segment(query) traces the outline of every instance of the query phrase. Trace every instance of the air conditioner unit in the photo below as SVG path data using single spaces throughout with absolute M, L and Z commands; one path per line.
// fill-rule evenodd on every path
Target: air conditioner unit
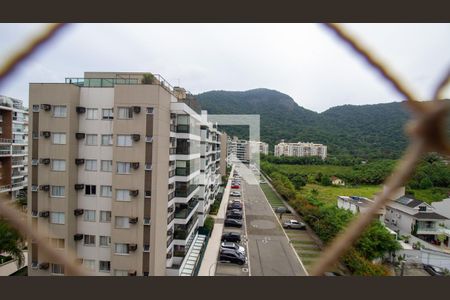
M 144 217 L 143 222 L 144 225 L 150 225 L 151 223 L 151 219 L 149 218 Z
M 174 184 L 172 183 L 170 184 L 168 184 L 168 189 L 170 190 L 174 188 Z
M 76 139 L 81 140 L 79 139 L 84 139 L 85 137 L 85 133 L 76 133 L 76 135 L 75 133 Z
M 82 234 L 74 234 L 74 241 L 78 241 L 83 239 L 84 235 Z
M 172 253 L 170 252 L 166 254 L 166 258 L 169 259 L 173 258 L 172 257 Z
M 49 131 L 42 131 L 41 134 L 43 136 L 46 138 L 49 138 L 51 136 L 51 132 Z
M 31 188 L 32 193 L 33 192 L 37 192 L 39 189 L 38 185 L 32 185 Z
M 32 210 L 31 213 L 32 217 L 38 217 L 38 211 L 34 210 Z
M 176 118 L 176 114 L 175 113 L 171 113 L 170 116 L 171 120 L 172 119 Z
M 76 112 L 80 114 L 83 113 L 87 112 L 86 111 L 86 108 L 85 107 L 77 106 L 76 108 Z
M 172 206 L 168 208 L 168 212 L 170 213 L 174 211 L 174 207 Z
M 145 191 L 145 197 L 147 198 L 151 197 L 151 191 Z
M 133 106 L 132 108 L 134 113 L 140 113 L 141 109 L 141 107 L 139 106 Z
M 40 213 L 39 211 L 39 216 L 45 218 L 49 217 L 50 213 L 49 211 L 41 211 Z
M 77 216 L 83 215 L 84 211 L 84 209 L 75 209 L 74 211 L 74 215 Z
M 167 236 L 171 236 L 173 234 L 173 230 L 171 229 L 170 228 L 167 232 Z
M 153 136 L 146 136 L 146 142 L 148 143 L 152 143 L 153 141 Z
M 131 166 L 133 169 L 138 169 L 139 167 L 139 162 L 133 162 L 132 161 Z
M 146 163 L 145 166 L 145 170 L 147 171 L 151 171 L 152 169 L 152 164 L 150 163 Z
M 78 158 L 76 160 L 75 158 L 75 163 L 76 165 L 80 165 L 84 164 L 85 160 L 86 159 L 82 159 Z
M 40 158 L 40 163 L 46 165 L 48 165 L 50 163 L 50 159 L 48 158 L 42 158 L 41 160 Z
M 42 109 L 46 111 L 50 111 L 51 109 L 51 105 L 49 104 L 41 104 L 40 108 L 41 106 L 41 110 Z
M 37 166 L 39 163 L 39 159 L 32 159 L 31 163 L 33 167 L 34 166 Z
M 130 218 L 129 219 L 129 223 L 132 224 L 136 224 L 138 221 L 138 217 L 132 217 Z
M 128 250 L 131 251 L 136 251 L 137 249 L 137 244 L 128 244 Z
M 75 190 L 80 190 L 84 189 L 84 184 L 75 184 Z
M 130 190 L 129 193 L 129 195 L 134 197 L 138 196 L 139 192 L 139 190 Z
M 137 271 L 129 271 L 128 274 L 128 276 L 136 276 L 137 275 Z
M 150 245 L 146 244 L 148 245 L 143 245 L 143 252 L 149 252 L 150 250 Z
M 37 263 L 39 262 L 33 261 L 31 264 L 31 268 L 34 269 L 38 269 L 39 264 Z
M 41 185 L 39 186 L 40 190 L 46 191 L 49 191 L 50 187 L 49 185 Z
M 49 268 L 49 263 L 47 262 L 42 262 L 44 263 L 40 263 L 38 266 L 39 269 L 45 270 Z
M 140 135 L 138 134 L 132 134 L 132 137 L 133 141 L 138 142 L 140 139 Z

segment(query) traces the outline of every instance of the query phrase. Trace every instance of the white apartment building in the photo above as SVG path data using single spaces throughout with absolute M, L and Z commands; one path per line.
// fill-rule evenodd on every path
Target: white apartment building
M 327 157 L 327 146 L 321 144 L 317 144 L 309 142 L 287 143 L 283 141 L 274 146 L 274 156 L 288 156 L 301 157 L 318 156 L 324 159 Z
M 260 141 L 249 141 L 250 146 L 250 150 L 252 153 L 259 154 L 263 154 L 268 155 L 269 151 L 269 146 L 267 143 Z
M 161 76 L 155 75 L 150 81 L 143 81 L 144 73 L 116 73 L 86 72 L 84 78 L 67 78 L 65 83 L 30 83 L 31 130 L 33 135 L 29 151 L 33 162 L 29 174 L 29 215 L 32 226 L 48 237 L 51 245 L 61 251 L 74 251 L 83 265 L 94 275 L 137 276 L 192 275 L 196 266 L 190 263 L 193 257 L 192 245 L 202 247 L 204 238 L 197 234 L 197 228 L 203 224 L 203 216 L 209 209 L 211 195 L 215 193 L 220 183 L 217 166 L 220 158 L 220 133 L 203 119 L 194 98 L 182 88 L 173 88 Z M 37 244 L 29 240 L 29 275 L 69 275 L 62 264 L 40 252 Z M 202 175 L 202 164 L 208 164 L 208 174 Z M 202 131 L 212 132 L 202 140 Z M 202 156 L 202 141 L 206 145 Z M 209 183 L 208 189 L 201 186 Z

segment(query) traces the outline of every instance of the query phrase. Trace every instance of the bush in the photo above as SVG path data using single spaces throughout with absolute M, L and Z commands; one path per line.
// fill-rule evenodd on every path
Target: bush
M 208 235 L 212 232 L 214 225 L 214 220 L 211 216 L 207 216 L 207 218 L 205 220 L 203 227 L 208 233 Z
M 390 274 L 387 268 L 381 265 L 375 264 L 363 257 L 359 252 L 352 248 L 345 256 L 344 254 L 342 261 L 346 265 L 353 275 L 364 276 L 386 276 Z

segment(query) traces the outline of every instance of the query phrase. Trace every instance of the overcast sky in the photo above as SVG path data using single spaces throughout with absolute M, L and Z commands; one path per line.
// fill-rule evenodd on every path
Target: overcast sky
M 180 85 L 195 94 L 211 90 L 227 90 L 242 91 L 257 88 L 271 88 L 287 94 L 303 107 L 320 112 L 339 104 L 370 104 L 404 100 L 381 80 L 376 73 L 366 67 L 361 59 L 352 55 L 348 47 L 337 42 L 336 38 L 319 24 L 72 24 L 56 39 L 47 45 L 45 49 L 22 65 L 0 88 L 0 94 L 22 99 L 28 104 L 28 82 L 64 82 L 64 77 L 82 77 L 84 71 L 145 71 L 161 74 L 173 85 Z M 347 28 L 355 34 L 381 58 L 392 66 L 405 82 L 413 86 L 416 93 L 425 99 L 430 97 L 434 88 L 450 65 L 450 24 L 346 24 Z M 36 34 L 44 26 L 37 24 L 0 24 L 0 64 L 27 39 Z M 445 95 L 450 98 L 450 88 Z

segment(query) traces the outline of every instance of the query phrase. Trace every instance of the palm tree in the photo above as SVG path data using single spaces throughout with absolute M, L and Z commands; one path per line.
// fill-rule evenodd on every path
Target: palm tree
M 23 239 L 20 235 L 15 229 L 8 225 L 8 223 L 4 220 L 0 218 L 0 254 L 5 253 L 9 255 L 14 259 L 17 260 L 17 265 L 19 268 L 23 265 L 25 259 L 22 250 L 22 245 Z

